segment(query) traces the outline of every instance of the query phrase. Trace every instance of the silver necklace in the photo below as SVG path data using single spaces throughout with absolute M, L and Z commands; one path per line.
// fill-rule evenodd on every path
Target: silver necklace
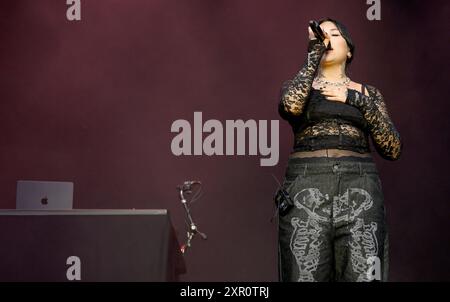
M 342 86 L 348 86 L 350 82 L 351 81 L 349 77 L 346 76 L 344 80 L 342 81 L 336 82 L 332 82 L 325 80 L 325 78 L 318 76 L 320 77 L 315 78 L 315 80 L 313 81 L 317 82 L 315 83 L 322 87 L 329 86 L 341 87 Z

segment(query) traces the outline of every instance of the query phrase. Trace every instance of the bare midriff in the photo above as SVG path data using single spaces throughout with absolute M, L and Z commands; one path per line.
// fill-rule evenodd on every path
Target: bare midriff
M 308 157 L 339 157 L 346 156 L 367 157 L 371 157 L 371 153 L 361 153 L 349 150 L 335 149 L 320 149 L 322 150 L 308 151 L 302 151 L 291 153 L 290 157 L 294 158 L 295 157 L 303 158 Z

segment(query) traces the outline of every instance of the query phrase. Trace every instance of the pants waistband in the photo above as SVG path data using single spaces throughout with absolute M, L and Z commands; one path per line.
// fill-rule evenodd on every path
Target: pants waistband
M 335 161 L 356 162 L 374 162 L 373 158 L 371 156 L 369 157 L 346 156 L 336 157 L 329 157 L 323 156 L 325 157 L 306 157 L 302 158 L 298 157 L 290 157 L 288 161 L 292 161 L 296 163 L 313 162 L 325 162 Z
M 288 165 L 286 173 L 287 175 L 302 174 L 305 176 L 309 174 L 324 174 L 331 173 L 358 174 L 363 175 L 366 173 L 371 173 L 378 174 L 378 170 L 375 163 L 372 158 L 350 157 L 339 157 L 335 158 L 329 157 L 294 158 L 289 158 Z

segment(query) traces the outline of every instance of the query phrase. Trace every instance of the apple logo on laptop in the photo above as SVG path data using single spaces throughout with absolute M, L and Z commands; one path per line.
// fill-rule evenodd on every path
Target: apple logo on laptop
M 41 204 L 43 205 L 47 205 L 48 204 L 48 200 L 47 196 L 43 197 L 41 200 Z

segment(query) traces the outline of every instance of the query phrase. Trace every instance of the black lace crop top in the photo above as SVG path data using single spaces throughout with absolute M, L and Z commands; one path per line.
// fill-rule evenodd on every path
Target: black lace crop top
M 328 100 L 317 90 L 311 87 L 322 56 L 326 49 L 325 45 L 317 39 L 309 41 L 307 58 L 302 68 L 294 78 L 283 83 L 280 93 L 280 100 L 278 106 L 278 111 L 281 117 L 289 122 L 294 132 L 294 151 L 310 151 L 329 148 L 350 150 L 362 153 L 370 152 L 369 137 L 370 136 L 378 153 L 385 159 L 392 160 L 398 159 L 402 150 L 402 143 L 399 134 L 390 118 L 382 95 L 378 89 L 370 85 L 363 85 L 362 93 L 356 90 L 348 89 L 348 95 L 345 103 Z M 366 88 L 369 96 L 364 93 Z

